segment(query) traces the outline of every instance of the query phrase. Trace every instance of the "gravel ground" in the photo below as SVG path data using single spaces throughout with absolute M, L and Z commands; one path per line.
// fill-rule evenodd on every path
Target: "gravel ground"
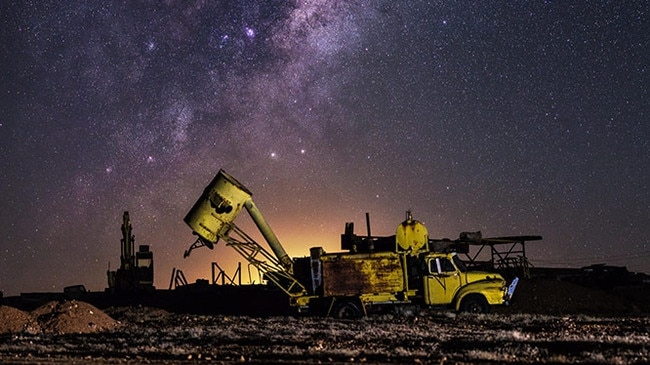
M 458 314 L 448 311 L 429 311 L 399 316 L 379 315 L 351 321 L 317 317 L 204 315 L 172 313 L 162 309 L 139 306 L 98 308 L 81 301 L 49 302 L 29 312 L 6 306 L 0 306 L 0 364 L 92 363 L 97 364 L 185 364 L 206 363 L 229 364 L 334 364 L 351 363 L 374 364 L 441 364 L 445 363 L 512 364 L 550 363 L 557 364 L 650 364 L 650 300 L 648 286 L 620 288 L 610 292 L 552 280 L 530 280 L 521 283 L 510 306 L 497 308 L 490 314 L 478 315 Z
M 650 318 L 645 316 L 625 317 L 605 317 L 581 315 L 553 315 L 504 313 L 469 315 L 446 312 L 420 313 L 408 316 L 382 315 L 352 321 L 310 317 L 288 317 L 206 316 L 169 313 L 163 310 L 143 307 L 111 308 L 104 312 L 118 322 L 116 326 L 88 333 L 73 332 L 69 333 L 41 331 L 16 331 L 0 334 L 0 363 L 33 364 L 58 363 L 132 364 L 141 363 L 166 364 L 201 363 L 309 364 L 332 363 L 395 364 L 437 364 L 446 363 L 517 364 L 540 363 L 640 364 L 650 362 Z M 81 304 L 76 307 L 85 313 L 92 310 Z

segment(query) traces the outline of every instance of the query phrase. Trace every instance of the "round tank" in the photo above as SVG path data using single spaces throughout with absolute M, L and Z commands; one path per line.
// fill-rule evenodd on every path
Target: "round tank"
M 193 230 L 197 234 L 201 237 L 211 242 L 217 242 L 219 236 L 228 232 L 230 225 L 238 215 L 243 207 L 246 201 L 250 200 L 252 194 L 248 189 L 235 179 L 224 171 L 220 170 L 211 183 L 207 186 L 202 195 L 185 217 L 184 220 Z
M 404 250 L 410 250 L 414 253 L 423 249 L 427 251 L 428 237 L 428 232 L 425 226 L 419 221 L 410 219 L 410 217 L 397 227 L 396 234 L 396 239 L 399 249 Z

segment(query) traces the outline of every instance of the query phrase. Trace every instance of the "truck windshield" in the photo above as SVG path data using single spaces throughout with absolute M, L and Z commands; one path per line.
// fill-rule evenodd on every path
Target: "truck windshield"
M 468 271 L 467 270 L 467 268 L 463 261 L 456 255 L 454 255 L 453 258 L 453 260 L 455 264 L 459 271 L 464 272 Z

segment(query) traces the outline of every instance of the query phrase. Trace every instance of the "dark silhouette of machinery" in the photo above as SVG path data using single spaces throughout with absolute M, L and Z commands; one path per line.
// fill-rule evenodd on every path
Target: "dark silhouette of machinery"
M 153 270 L 153 254 L 150 250 L 148 245 L 139 245 L 137 254 L 135 251 L 135 237 L 132 233 L 132 228 L 129 217 L 128 210 L 123 213 L 123 222 L 121 228 L 122 233 L 121 246 L 121 261 L 120 268 L 114 271 L 107 270 L 108 282 L 108 291 L 115 292 L 127 292 L 150 291 L 154 291 L 153 281 L 154 277 Z

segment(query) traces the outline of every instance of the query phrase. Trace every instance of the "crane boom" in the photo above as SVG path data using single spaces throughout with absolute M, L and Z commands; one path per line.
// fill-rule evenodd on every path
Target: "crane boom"
M 292 260 L 286 252 L 276 236 L 253 201 L 249 199 L 245 204 L 246 209 L 262 234 L 269 244 L 275 255 L 279 260 L 281 265 L 286 269 L 290 270 L 293 264 Z

